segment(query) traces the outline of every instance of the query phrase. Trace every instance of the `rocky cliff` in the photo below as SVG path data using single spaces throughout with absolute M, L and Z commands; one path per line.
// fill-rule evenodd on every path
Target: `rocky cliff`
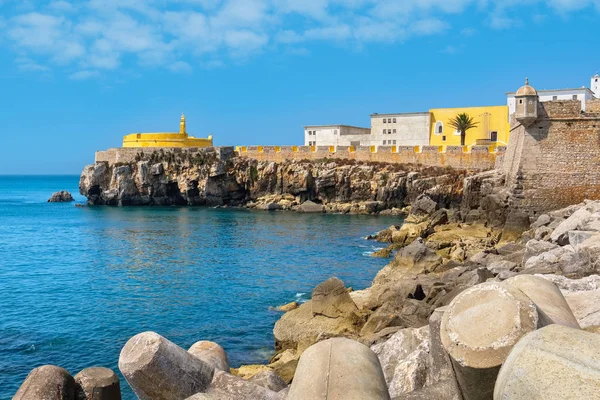
M 442 207 L 459 207 L 466 172 L 447 168 L 436 168 L 407 165 L 369 163 L 341 160 L 267 162 L 240 157 L 230 148 L 207 148 L 194 153 L 182 153 L 160 150 L 144 154 L 141 150 L 132 163 L 114 163 L 100 162 L 85 167 L 80 180 L 80 193 L 88 198 L 88 203 L 92 205 L 195 205 L 218 206 L 246 206 L 270 209 L 295 209 L 309 200 L 321 205 L 323 210 L 330 212 L 346 212 L 369 213 L 407 206 L 421 194 L 426 194 Z

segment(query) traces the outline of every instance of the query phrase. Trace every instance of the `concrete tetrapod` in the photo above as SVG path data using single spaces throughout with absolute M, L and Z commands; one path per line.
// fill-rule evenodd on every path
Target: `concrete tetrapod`
M 440 333 L 443 346 L 450 356 L 459 388 L 465 400 L 492 399 L 495 381 L 500 367 L 510 351 L 520 338 L 538 327 L 538 314 L 534 303 L 519 290 L 511 286 L 495 282 L 490 282 L 475 286 L 459 294 L 448 306 L 442 318 Z
M 91 367 L 81 371 L 74 377 L 76 384 L 77 400 L 121 400 L 120 383 L 118 377 L 111 369 L 100 367 Z
M 73 400 L 75 392 L 75 383 L 74 378 L 70 375 L 68 371 L 63 368 L 51 365 L 45 365 L 32 370 L 26 378 L 14 396 L 12 400 Z
M 568 304 L 558 287 L 555 284 L 544 278 L 531 275 L 519 275 L 508 279 L 502 283 L 516 287 L 531 299 L 538 309 L 538 313 L 541 325 L 557 324 L 577 329 L 580 329 L 579 324 Z
M 305 351 L 300 359 L 286 400 L 365 400 L 390 400 L 383 372 L 377 356 L 371 349 L 353 340 L 342 338 L 333 338 L 314 344 Z
M 189 353 L 217 369 L 227 372 L 229 372 L 230 367 L 228 358 L 226 352 L 221 346 L 214 342 L 208 341 L 199 341 L 191 346 L 188 350 Z
M 181 400 L 200 392 L 206 392 L 213 378 L 214 368 L 158 334 L 153 332 L 145 332 L 132 337 L 125 345 L 120 353 L 119 364 L 119 369 L 140 400 Z
M 494 392 L 494 400 L 583 400 L 600 399 L 600 335 L 559 325 L 550 325 L 525 336 L 511 351 L 499 373 Z

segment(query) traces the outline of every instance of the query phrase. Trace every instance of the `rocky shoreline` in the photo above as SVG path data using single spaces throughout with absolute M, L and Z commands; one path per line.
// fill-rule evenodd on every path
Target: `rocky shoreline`
M 268 365 L 250 365 L 230 370 L 225 351 L 215 343 L 200 342 L 187 351 L 152 332 L 143 333 L 131 339 L 121 353 L 119 368 L 140 399 L 296 399 L 315 398 L 311 388 L 328 387 L 329 394 L 342 393 L 344 398 L 403 399 L 474 399 L 589 398 L 600 389 L 600 381 L 589 378 L 600 372 L 600 201 L 589 201 L 541 215 L 514 241 L 501 227 L 474 217 L 477 213 L 464 212 L 464 203 L 449 209 L 425 194 L 415 196 L 404 225 L 391 227 L 369 238 L 387 244 L 392 261 L 377 274 L 371 287 L 357 291 L 349 290 L 338 278 L 332 278 L 315 287 L 310 301 L 300 305 L 291 303 L 282 309 L 286 312 L 274 326 L 275 354 Z M 85 385 L 58 367 L 40 367 L 30 374 L 14 398 L 29 399 L 30 388 L 64 387 L 65 398 L 73 398 L 68 393 L 85 392 L 84 386 L 112 387 L 115 378 L 107 379 L 107 371 L 81 371 L 87 378 Z M 554 376 L 554 388 L 570 388 L 572 397 L 553 396 L 548 376 Z M 541 357 L 552 361 L 541 376 L 532 357 Z M 357 387 L 352 381 L 369 379 L 370 384 Z M 328 377 L 337 375 L 347 377 L 333 383 Z M 324 359 L 324 354 L 337 354 L 338 360 Z M 536 383 L 518 378 L 524 375 L 534 377 Z M 573 362 L 586 366 L 574 370 Z M 351 360 L 346 358 L 348 354 L 358 354 Z M 541 398 L 531 393 L 545 393 Z
M 86 196 L 90 205 L 134 206 L 173 205 L 242 207 L 268 210 L 292 210 L 306 212 L 351 213 L 368 214 L 383 212 L 402 214 L 402 209 L 409 205 L 421 194 L 425 194 L 444 207 L 453 208 L 461 203 L 464 177 L 468 175 L 467 171 L 409 165 L 355 162 L 346 160 L 288 161 L 282 163 L 259 161 L 239 156 L 229 148 L 201 148 L 193 157 L 190 153 L 182 154 L 161 150 L 146 154 L 142 153 L 135 162 L 111 164 L 107 162 L 99 162 L 85 167 L 80 178 L 79 190 L 82 195 Z

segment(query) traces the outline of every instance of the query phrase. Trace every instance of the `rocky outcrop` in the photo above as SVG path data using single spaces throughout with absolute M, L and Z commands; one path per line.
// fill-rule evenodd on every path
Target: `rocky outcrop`
M 71 194 L 67 191 L 62 191 L 56 192 L 52 194 L 52 195 L 48 200 L 48 202 L 53 203 L 71 202 L 75 201 Z
M 441 168 L 427 168 L 413 165 L 369 164 L 344 160 L 315 162 L 289 161 L 281 163 L 259 161 L 237 156 L 231 148 L 208 148 L 199 150 L 194 154 L 161 149 L 150 153 L 139 152 L 136 162 L 110 164 L 106 162 L 99 162 L 85 167 L 80 178 L 80 193 L 87 197 L 89 205 L 179 205 L 244 206 L 268 210 L 296 210 L 304 212 L 371 213 L 406 207 L 424 193 L 431 201 L 423 207 L 456 207 L 461 200 L 464 171 Z

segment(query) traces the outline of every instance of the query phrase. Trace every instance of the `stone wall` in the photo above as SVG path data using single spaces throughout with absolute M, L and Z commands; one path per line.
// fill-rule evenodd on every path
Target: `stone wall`
M 219 157 L 225 154 L 233 154 L 233 147 L 215 147 L 193 148 L 171 148 L 163 147 L 161 148 L 113 148 L 95 153 L 95 162 L 106 162 L 111 165 L 118 164 L 126 164 L 138 161 L 155 152 L 170 152 L 176 155 L 185 155 L 190 154 L 193 156 L 199 153 L 216 152 Z
M 434 146 L 362 146 L 355 149 L 349 146 L 242 146 L 237 148 L 237 152 L 241 156 L 263 161 L 281 162 L 287 160 L 317 160 L 322 161 L 327 159 L 338 160 L 342 159 L 369 162 L 380 162 L 398 164 L 415 164 L 434 167 L 449 167 L 471 171 L 483 171 L 494 169 L 497 158 L 502 156 L 505 149 L 502 147 L 495 150 L 486 146 L 474 146 L 468 151 L 459 146 L 449 146 L 445 148 Z
M 592 100 L 588 100 L 586 104 L 586 113 L 600 113 L 600 99 L 596 99 Z
M 600 113 L 588 111 L 581 114 L 579 101 L 555 101 L 538 104 L 538 120 L 526 128 L 515 121 L 502 168 L 507 175 L 507 184 L 511 194 L 511 210 L 520 211 L 533 217 L 537 214 L 575 204 L 587 199 L 600 199 Z

